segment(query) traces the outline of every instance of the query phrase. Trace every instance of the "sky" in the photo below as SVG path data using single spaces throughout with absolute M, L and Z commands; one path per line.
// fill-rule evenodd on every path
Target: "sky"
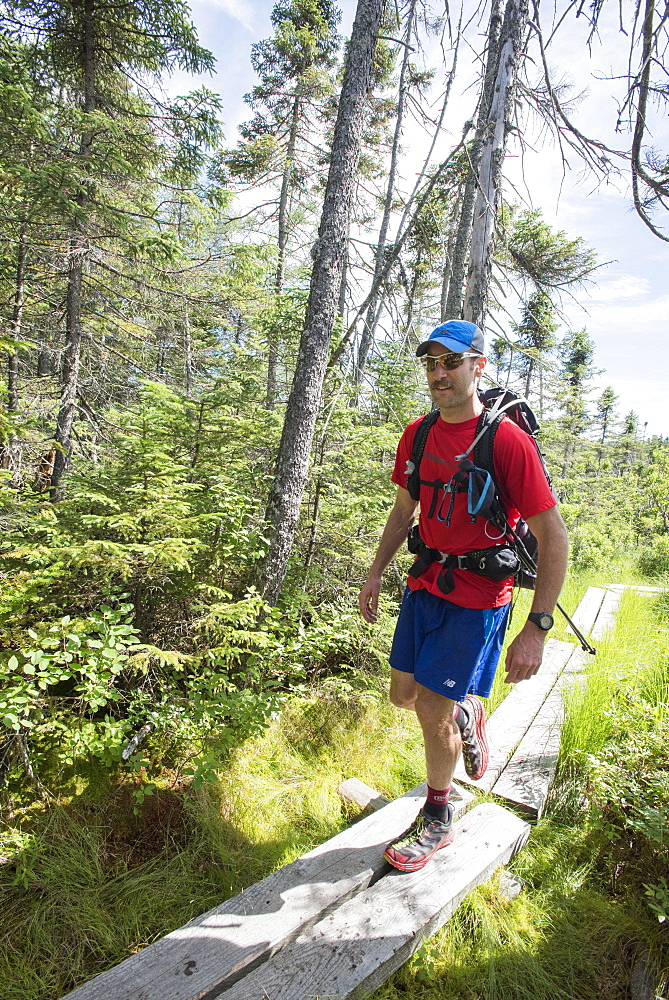
M 591 284 L 562 299 L 563 317 L 572 329 L 586 328 L 596 345 L 595 362 L 600 370 L 592 397 L 609 384 L 619 396 L 618 408 L 620 417 L 634 409 L 647 434 L 669 435 L 666 368 L 669 363 L 669 245 L 651 234 L 634 212 L 625 180 L 597 187 L 575 161 L 565 177 L 555 145 L 546 135 L 530 128 L 527 134 L 533 150 L 523 156 L 510 155 L 505 166 L 518 194 L 542 212 L 547 223 L 573 237 L 580 236 L 593 248 L 602 265 Z M 271 0 L 191 0 L 192 17 L 202 43 L 213 52 L 218 62 L 214 76 L 200 81 L 221 95 L 227 145 L 236 143 L 238 124 L 252 116 L 242 97 L 257 81 L 250 62 L 251 43 L 271 36 Z M 604 124 L 615 121 L 615 93 L 623 84 L 610 81 L 620 63 L 621 40 L 616 24 L 603 23 L 601 36 L 593 43 L 591 60 L 586 42 L 587 27 L 582 19 L 565 25 L 548 50 L 549 63 L 573 82 L 575 92 L 586 94 L 572 113 L 572 119 L 584 133 L 601 137 L 615 146 L 622 143 Z M 470 108 L 473 95 L 465 93 L 450 102 L 455 116 L 441 151 L 444 156 L 462 125 L 462 101 Z M 665 151 L 669 146 L 669 119 L 655 115 L 651 123 L 655 143 Z M 354 0 L 343 0 L 340 33 L 348 36 L 355 12 Z M 419 151 L 422 137 L 409 131 L 417 127 L 409 125 L 404 145 Z M 193 78 L 174 78 L 170 86 L 183 92 L 193 88 Z M 428 60 L 444 60 L 436 41 L 429 51 Z M 407 188 L 413 184 L 411 163 L 403 169 Z M 615 20 L 618 5 L 610 5 Z M 419 156 L 413 169 L 419 170 Z

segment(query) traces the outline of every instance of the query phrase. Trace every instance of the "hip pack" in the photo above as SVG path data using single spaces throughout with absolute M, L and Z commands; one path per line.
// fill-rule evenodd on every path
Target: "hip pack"
M 420 537 L 418 526 L 414 525 L 409 531 L 408 540 L 409 551 L 419 557 L 409 571 L 409 577 L 418 578 L 433 562 L 438 561 L 442 564 L 437 579 L 437 584 L 441 592 L 446 596 L 455 589 L 454 568 L 466 569 L 476 574 L 500 582 L 518 574 L 520 570 L 520 561 L 514 549 L 507 545 L 500 545 L 472 551 L 459 555 L 440 552 L 427 546 Z

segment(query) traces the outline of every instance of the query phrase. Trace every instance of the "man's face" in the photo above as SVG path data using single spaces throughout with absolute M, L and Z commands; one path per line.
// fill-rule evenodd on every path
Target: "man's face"
M 433 372 L 426 372 L 429 390 L 435 405 L 442 409 L 448 409 L 468 406 L 476 391 L 476 383 L 482 372 L 486 361 L 485 356 L 465 357 L 460 367 L 449 370 L 439 362 Z M 427 355 L 433 357 L 439 357 L 453 353 L 439 343 L 435 342 L 428 347 Z

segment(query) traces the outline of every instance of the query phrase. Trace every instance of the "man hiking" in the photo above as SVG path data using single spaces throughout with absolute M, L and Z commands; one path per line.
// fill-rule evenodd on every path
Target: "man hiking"
M 382 574 L 404 542 L 420 505 L 418 529 L 423 550 L 432 550 L 434 561 L 416 564 L 421 572 L 409 578 L 399 615 L 390 656 L 391 672 L 390 699 L 394 705 L 415 711 L 423 731 L 428 789 L 426 800 L 412 826 L 386 848 L 385 858 L 400 871 L 417 871 L 452 840 L 452 808 L 448 800 L 455 765 L 462 751 L 468 776 L 480 778 L 487 768 L 488 752 L 482 699 L 490 694 L 505 633 L 514 580 L 512 575 L 500 581 L 459 566 L 465 560 L 451 559 L 445 582 L 443 555 L 458 556 L 507 544 L 502 532 L 489 520 L 471 515 L 459 462 L 472 447 L 483 406 L 476 387 L 486 363 L 483 332 L 472 323 L 453 319 L 438 326 L 415 352 L 425 363 L 428 386 L 439 415 L 428 433 L 420 465 L 420 500 L 413 500 L 408 490 L 413 440 L 422 419 L 409 423 L 399 443 L 392 479 L 398 490 L 366 582 L 359 595 L 360 610 L 366 622 L 376 622 Z M 538 542 L 538 564 L 531 614 L 508 648 L 506 659 L 506 682 L 515 683 L 531 677 L 540 669 L 544 645 L 566 570 L 568 547 L 566 531 L 533 439 L 511 420 L 503 418 L 494 437 L 494 479 L 512 529 L 522 515 Z

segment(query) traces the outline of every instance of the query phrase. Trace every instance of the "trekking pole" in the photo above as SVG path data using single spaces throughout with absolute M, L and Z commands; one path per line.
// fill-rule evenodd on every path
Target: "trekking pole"
M 568 623 L 581 644 L 583 651 L 596 656 L 596 650 L 583 635 L 567 613 L 557 601 L 556 606 Z
M 536 577 L 537 566 L 533 558 L 531 557 L 522 541 L 512 529 L 508 526 L 508 531 L 512 536 L 515 543 L 518 556 L 525 569 L 530 573 Z M 556 606 L 571 627 L 572 631 L 580 642 L 582 650 L 592 655 L 596 655 L 596 650 L 587 640 L 568 614 L 560 604 L 556 601 Z

